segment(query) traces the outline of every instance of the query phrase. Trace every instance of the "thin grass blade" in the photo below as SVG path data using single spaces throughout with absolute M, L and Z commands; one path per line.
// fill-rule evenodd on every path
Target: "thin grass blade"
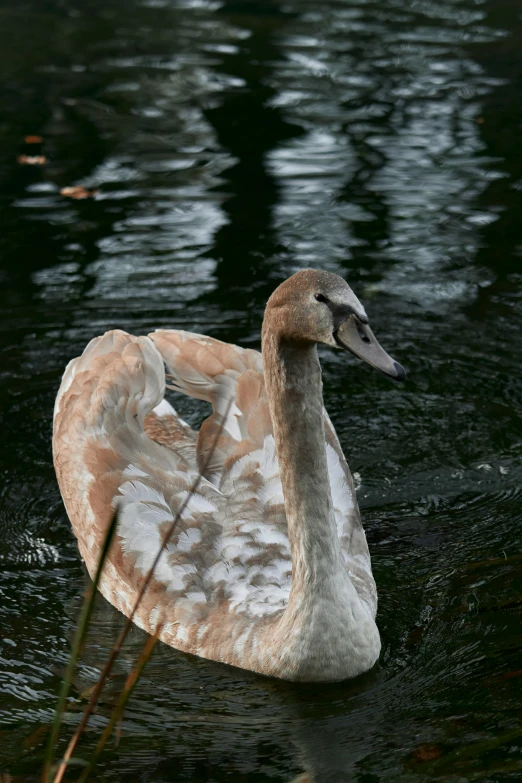
M 133 671 L 129 675 L 123 689 L 112 712 L 110 719 L 101 736 L 89 761 L 87 766 L 76 783 L 85 783 L 93 769 L 98 758 L 118 721 L 122 718 L 126 705 L 136 684 L 140 677 L 145 666 L 149 659 L 158 640 L 161 626 L 159 626 L 154 636 L 150 636 L 145 645 Z
M 77 626 L 67 667 L 65 673 L 46 749 L 42 779 L 42 783 L 48 783 L 53 762 L 55 748 L 59 735 L 62 718 L 77 662 L 84 645 L 94 606 L 96 594 L 104 564 L 113 540 L 118 520 L 118 513 L 117 508 L 110 522 L 103 544 L 94 578 L 87 592 L 83 602 Z

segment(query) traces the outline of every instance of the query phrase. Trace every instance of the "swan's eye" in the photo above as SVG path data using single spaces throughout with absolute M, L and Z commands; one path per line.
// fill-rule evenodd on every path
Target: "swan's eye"
M 323 303 L 327 303 L 329 301 L 327 297 L 320 293 L 316 294 L 315 295 L 315 299 L 319 302 Z

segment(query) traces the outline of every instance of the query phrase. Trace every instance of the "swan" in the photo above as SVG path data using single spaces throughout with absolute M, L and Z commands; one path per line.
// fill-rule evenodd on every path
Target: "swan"
M 342 277 L 320 270 L 301 270 L 280 284 L 267 301 L 262 330 L 262 353 L 185 331 L 160 329 L 147 336 L 133 336 L 116 329 L 92 340 L 81 355 L 67 365 L 56 400 L 53 433 L 54 464 L 62 497 L 88 571 L 92 577 L 115 505 L 119 508 L 118 530 L 102 572 L 100 590 L 107 600 L 127 616 L 178 509 L 186 504 L 133 621 L 178 650 L 270 676 L 293 681 L 341 681 L 371 669 L 380 655 L 380 638 L 376 623 L 377 593 L 351 475 L 335 432 L 323 405 L 318 343 L 351 352 L 395 380 L 404 380 L 405 370 L 382 349 L 370 329 L 365 309 Z M 211 403 L 213 411 L 196 434 L 165 399 L 166 365 L 174 390 Z M 189 492 L 202 467 L 205 471 L 194 494 Z

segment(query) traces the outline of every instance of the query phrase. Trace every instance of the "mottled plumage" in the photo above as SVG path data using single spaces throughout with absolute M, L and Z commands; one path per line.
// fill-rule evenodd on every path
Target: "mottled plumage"
M 196 491 L 189 499 L 134 619 L 138 625 L 151 633 L 160 627 L 160 639 L 178 649 L 266 674 L 297 680 L 334 680 L 354 675 L 372 666 L 379 653 L 379 639 L 374 620 L 377 600 L 368 550 L 357 507 L 352 479 L 331 423 L 322 406 L 315 336 L 294 354 L 295 343 L 284 338 L 285 317 L 268 303 L 262 354 L 197 334 L 162 329 L 146 337 L 134 337 L 116 329 L 94 340 L 65 370 L 55 407 L 53 447 L 56 470 L 64 502 L 89 573 L 93 574 L 108 523 L 116 503 L 120 511 L 117 535 L 106 564 L 99 589 L 124 615 L 129 613 L 168 528 L 202 468 L 207 467 Z M 165 364 L 172 389 L 210 403 L 214 411 L 196 434 L 165 400 Z M 345 282 L 335 276 L 308 271 L 286 281 L 290 301 L 296 294 L 295 283 L 312 289 L 334 287 L 364 312 Z M 326 510 L 318 510 L 317 520 L 300 518 L 290 507 L 294 490 L 304 497 L 316 481 L 315 503 L 324 493 Z M 311 478 L 292 490 L 292 476 L 299 478 L 299 465 L 306 457 Z M 281 422 L 293 419 L 293 428 L 281 443 Z M 296 385 L 292 388 L 292 362 L 296 368 Z M 283 493 L 279 455 L 287 488 Z M 290 442 L 295 435 L 299 442 L 296 454 Z M 288 346 L 292 346 L 292 358 L 285 359 Z M 310 554 L 315 545 L 321 557 Z

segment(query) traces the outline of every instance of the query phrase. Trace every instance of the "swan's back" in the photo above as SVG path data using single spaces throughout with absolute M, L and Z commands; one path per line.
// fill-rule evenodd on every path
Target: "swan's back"
M 203 656 L 270 673 L 270 665 L 257 641 L 265 626 L 284 612 L 291 588 L 291 560 L 281 486 L 260 354 L 198 335 L 163 330 L 146 337 L 134 337 L 116 330 L 92 341 L 81 356 L 66 368 L 56 403 L 53 442 L 55 466 L 64 501 L 89 572 L 93 573 L 115 502 L 120 508 L 119 529 L 105 568 L 100 589 L 107 599 L 128 616 L 137 592 L 161 544 L 162 537 L 195 482 L 213 444 L 217 443 L 195 494 L 191 496 L 155 572 L 155 576 L 136 615 L 136 623 L 151 633 L 162 623 L 160 638 L 174 647 Z M 329 471 L 341 547 L 358 593 L 375 615 L 376 596 L 365 538 L 359 519 L 351 478 L 332 426 L 326 416 L 325 425 Z M 164 399 L 166 362 L 175 389 L 212 404 L 213 412 L 196 436 Z

